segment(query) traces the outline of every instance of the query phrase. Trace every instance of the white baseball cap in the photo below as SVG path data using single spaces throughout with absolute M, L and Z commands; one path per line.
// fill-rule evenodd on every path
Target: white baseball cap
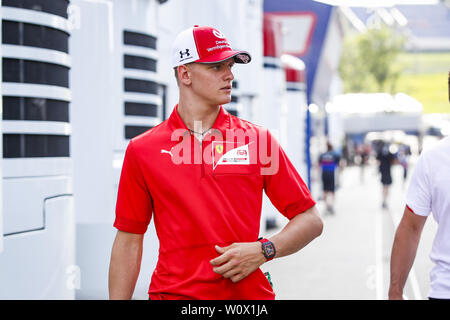
M 174 68 L 178 66 L 193 62 L 202 63 L 214 63 L 224 61 L 233 57 L 236 63 L 248 63 L 251 61 L 251 57 L 249 53 L 245 51 L 236 51 L 232 50 L 231 45 L 222 33 L 217 29 L 211 27 L 205 26 L 200 27 L 196 25 L 196 26 L 187 29 L 178 34 L 173 45 L 173 60 L 172 65 Z

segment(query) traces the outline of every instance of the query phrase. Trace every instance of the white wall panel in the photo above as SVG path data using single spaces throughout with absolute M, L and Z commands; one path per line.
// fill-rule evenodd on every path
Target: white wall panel
M 71 61 L 68 53 L 69 23 L 63 11 L 68 2 L 60 0 L 48 4 L 40 12 L 28 2 L 21 8 L 1 6 L 3 35 L 1 52 L 4 66 L 1 91 L 3 98 L 2 132 L 4 145 L 0 147 L 3 152 L 1 173 L 3 188 L 0 192 L 2 210 L 0 214 L 0 230 L 3 237 L 3 251 L 0 257 L 0 299 L 70 299 L 74 297 L 74 290 L 66 285 L 66 268 L 74 264 L 74 230 L 71 166 L 69 147 L 71 128 L 68 112 L 71 95 L 68 83 L 68 77 Z
M 46 200 L 44 204 L 46 229 L 36 231 L 11 235 L 4 238 L 4 250 L 0 256 L 0 299 L 22 299 L 26 300 L 49 299 L 74 299 L 77 279 L 77 274 L 72 271 L 76 268 L 75 263 L 74 236 L 75 226 L 72 196 L 63 196 Z

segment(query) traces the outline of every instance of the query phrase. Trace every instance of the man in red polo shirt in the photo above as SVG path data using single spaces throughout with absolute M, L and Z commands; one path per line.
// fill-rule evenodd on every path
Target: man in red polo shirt
M 179 87 L 179 100 L 168 120 L 131 140 L 125 155 L 118 192 L 115 226 L 118 230 L 112 249 L 109 276 L 110 299 L 131 299 L 138 276 L 143 248 L 143 237 L 152 216 L 160 244 L 158 261 L 151 280 L 149 291 L 149 299 L 274 299 L 275 295 L 269 282 L 259 268 L 266 261 L 292 254 L 305 246 L 322 233 L 322 222 L 310 192 L 278 143 L 266 129 L 230 115 L 221 105 L 230 103 L 233 75 L 231 69 L 235 63 L 248 63 L 252 59 L 246 51 L 233 51 L 225 36 L 216 28 L 195 26 L 180 33 L 174 42 L 173 63 Z M 259 239 L 263 189 L 277 209 L 290 220 L 283 230 L 269 239 Z

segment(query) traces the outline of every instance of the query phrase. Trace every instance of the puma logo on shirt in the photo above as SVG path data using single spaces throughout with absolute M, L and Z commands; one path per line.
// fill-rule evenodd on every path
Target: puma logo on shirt
M 162 154 L 165 153 L 169 154 L 171 157 L 172 159 L 173 157 L 172 150 L 174 149 L 172 148 L 171 147 L 170 151 L 163 149 L 161 149 L 161 152 Z

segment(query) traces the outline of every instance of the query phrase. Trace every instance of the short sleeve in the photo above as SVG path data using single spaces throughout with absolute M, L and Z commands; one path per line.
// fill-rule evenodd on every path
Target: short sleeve
M 271 144 L 267 149 L 272 150 L 269 164 L 265 165 L 267 170 L 263 173 L 264 181 L 264 186 L 265 192 L 272 203 L 277 209 L 281 213 L 286 217 L 290 219 L 314 206 L 316 204 L 312 197 L 308 188 L 276 139 L 267 131 L 268 138 L 267 141 Z
M 150 222 L 152 215 L 153 208 L 150 193 L 147 187 L 134 149 L 133 142 L 129 142 L 125 155 L 120 178 L 116 206 L 116 215 L 114 227 L 122 231 L 139 234 L 145 233 Z
M 416 166 L 413 173 L 407 193 L 406 198 L 406 205 L 416 214 L 422 216 L 428 216 L 431 212 L 431 193 L 428 172 L 427 167 L 426 158 L 424 154 L 422 154 L 417 162 Z

